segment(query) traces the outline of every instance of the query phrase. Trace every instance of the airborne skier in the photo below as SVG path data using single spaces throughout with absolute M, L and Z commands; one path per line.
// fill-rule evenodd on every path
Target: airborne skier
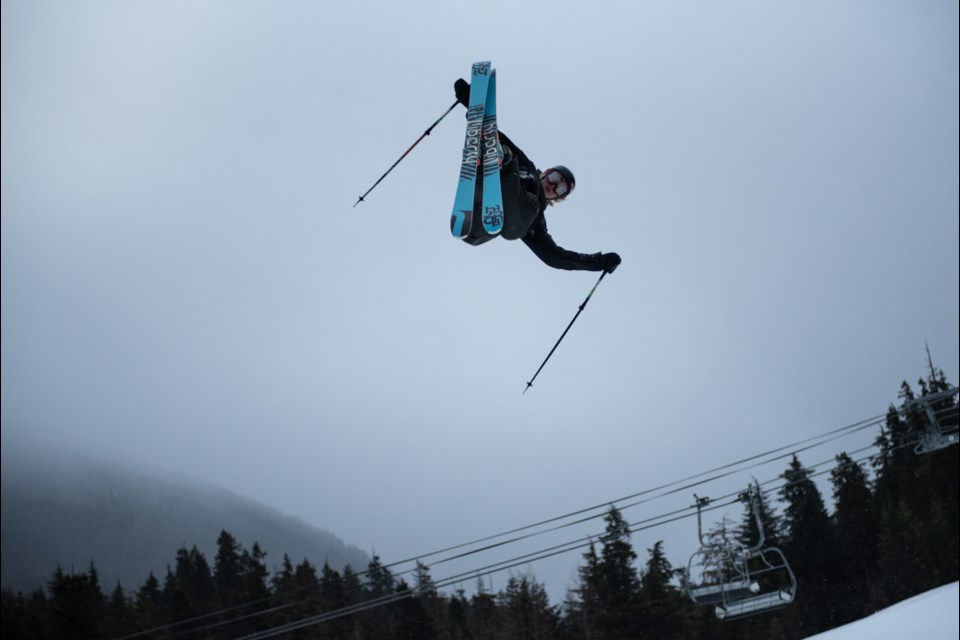
M 559 269 L 613 272 L 622 261 L 617 252 L 586 254 L 567 250 L 557 245 L 547 230 L 545 209 L 565 200 L 575 188 L 575 179 L 572 172 L 564 166 L 556 166 L 541 172 L 521 149 L 499 130 L 499 141 L 503 151 L 503 157 L 500 169 L 500 182 L 503 206 L 503 226 L 500 234 L 507 240 L 521 239 L 546 265 Z M 469 109 L 470 84 L 461 78 L 453 84 L 457 100 Z

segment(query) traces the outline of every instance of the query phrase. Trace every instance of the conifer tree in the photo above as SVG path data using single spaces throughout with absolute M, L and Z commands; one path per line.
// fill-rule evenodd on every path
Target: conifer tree
M 837 589 L 838 565 L 839 560 L 836 554 L 831 523 L 821 493 L 811 478 L 812 472 L 804 467 L 794 454 L 788 468 L 782 476 L 786 482 L 780 490 L 781 500 L 786 503 L 784 514 L 786 541 L 784 547 L 785 553 L 797 576 L 799 593 L 803 593 L 803 600 L 793 605 L 794 610 L 801 610 L 802 632 L 809 634 L 831 628 L 836 615 L 833 605 L 835 598 L 831 598 L 831 591 Z
M 161 591 L 159 581 L 151 570 L 147 579 L 134 596 L 134 604 L 135 616 L 139 630 L 146 630 L 159 626 L 162 619 L 163 596 Z
M 343 588 L 341 575 L 335 570 L 331 568 L 329 564 L 325 562 L 321 570 L 319 585 L 321 598 L 324 611 L 331 611 L 340 608 L 343 603 Z
M 432 598 L 437 596 L 437 588 L 430 574 L 429 567 L 417 560 L 416 565 L 416 592 L 419 597 L 424 598 Z
M 637 556 L 630 542 L 630 533 L 629 526 L 615 507 L 611 507 L 605 518 L 606 526 L 598 569 L 598 590 L 602 602 L 608 607 L 630 606 L 635 603 L 639 585 L 637 573 L 633 563 Z
M 849 597 L 844 598 L 839 608 L 840 622 L 846 622 L 860 617 L 869 611 L 867 595 L 871 589 L 871 583 L 875 579 L 878 560 L 879 534 L 880 527 L 875 503 L 868 478 L 862 467 L 854 461 L 845 452 L 836 456 L 837 466 L 830 472 L 835 507 L 833 518 L 836 534 L 836 552 L 842 560 L 842 569 L 840 581 Z M 859 597 L 855 595 L 859 591 Z
M 112 592 L 108 601 L 106 613 L 106 625 L 109 637 L 118 637 L 124 634 L 131 624 L 131 610 L 123 588 L 119 580 L 116 586 Z
M 203 554 L 202 554 L 195 545 L 189 551 L 184 548 L 179 549 L 177 553 L 175 575 L 178 585 L 189 602 L 192 610 L 198 613 L 209 610 L 215 604 L 216 594 L 216 588 L 210 568 Z
M 466 640 L 471 639 L 469 609 L 470 611 L 470 605 L 465 595 L 464 590 L 460 587 L 449 600 L 446 618 L 448 622 L 447 627 L 442 637 L 448 638 L 451 640 Z
M 624 520 L 619 510 L 612 505 L 604 518 L 606 525 L 599 560 L 592 573 L 590 589 L 595 593 L 598 609 L 596 619 L 600 638 L 627 638 L 637 635 L 636 620 L 639 586 L 639 579 L 633 563 L 636 558 L 636 554 L 630 542 L 630 532 L 628 523 Z
M 282 563 L 279 569 L 275 569 L 270 581 L 272 592 L 277 596 L 283 596 L 278 599 L 282 601 L 292 599 L 286 596 L 291 595 L 295 588 L 294 581 L 294 568 L 288 554 L 284 553 Z
M 333 612 L 341 609 L 347 605 L 342 575 L 325 562 L 321 570 L 319 582 L 320 603 L 322 612 Z M 347 636 L 347 630 L 353 626 L 349 618 L 340 617 L 324 624 L 325 630 L 331 637 L 339 638 Z
M 368 564 L 365 583 L 366 587 L 363 592 L 362 597 L 366 600 L 376 601 L 391 597 L 395 592 L 396 588 L 393 576 L 389 569 L 383 565 L 378 555 L 374 553 L 372 558 Z M 360 613 L 358 623 L 361 628 L 361 635 L 365 638 L 388 637 L 393 636 L 393 617 L 394 605 L 376 607 Z
M 759 543 L 762 534 L 765 546 L 779 547 L 782 543 L 783 520 L 771 505 L 768 496 L 760 488 L 759 484 L 755 483 L 750 489 L 756 498 L 756 502 L 745 501 L 744 512 L 741 523 L 736 532 L 736 539 L 746 548 L 752 547 Z M 759 516 L 762 532 L 757 527 L 757 516 Z M 756 504 L 758 514 L 754 515 L 753 504 Z
M 25 599 L 21 593 L 15 593 L 4 586 L 0 592 L 0 633 L 5 640 L 23 638 L 38 637 L 36 630 L 31 627 L 28 621 Z
M 599 559 L 594 542 L 591 540 L 587 551 L 583 554 L 584 564 L 578 567 L 578 585 L 568 593 L 564 606 L 564 615 L 562 621 L 562 626 L 565 636 L 571 638 L 594 638 L 597 633 L 596 626 L 600 608 L 599 598 L 596 590 L 596 586 L 599 580 Z
M 349 563 L 344 566 L 342 574 L 343 596 L 343 606 L 352 606 L 357 604 L 363 600 L 363 590 L 360 578 Z M 345 619 L 346 637 L 353 638 L 360 638 L 361 628 L 359 618 L 354 614 Z
M 916 535 L 920 542 L 919 564 L 923 573 L 922 588 L 927 589 L 957 580 L 960 569 L 957 558 L 960 553 L 960 538 L 957 534 L 960 517 L 960 447 L 955 445 L 918 456 L 916 483 L 924 492 L 924 499 L 920 502 L 923 525 L 915 521 Z M 935 369 L 931 358 L 929 375 L 926 381 L 919 381 L 923 396 L 933 416 L 924 409 L 922 428 L 943 433 L 950 430 L 956 431 L 960 422 L 960 413 L 956 394 L 938 400 L 925 398 L 954 388 L 942 370 Z
M 556 612 L 551 606 L 544 586 L 536 581 L 532 575 L 525 574 L 518 576 L 511 576 L 501 597 L 506 627 L 512 630 L 512 636 L 526 640 L 543 640 L 556 637 L 558 622 Z
M 956 395 L 937 401 L 925 400 L 939 416 L 936 423 L 931 422 L 925 406 L 918 401 L 923 397 L 952 388 L 942 371 L 935 370 L 932 365 L 929 378 L 917 381 L 922 393 L 919 398 L 907 382 L 902 383 L 900 392 L 901 406 L 897 409 L 891 406 L 888 412 L 885 429 L 878 441 L 881 451 L 876 463 L 876 500 L 879 507 L 880 531 L 879 587 L 877 591 L 877 605 L 883 605 L 901 600 L 917 592 L 958 579 L 958 499 L 960 448 L 955 446 L 919 455 L 914 453 L 914 445 L 926 428 L 949 428 L 956 425 Z
M 378 555 L 374 554 L 372 560 L 368 563 L 367 576 L 367 583 L 369 587 L 370 596 L 374 598 L 392 594 L 395 590 L 394 579 L 389 569 L 384 567 Z
M 644 637 L 653 640 L 666 640 L 672 638 L 688 638 L 692 627 L 688 618 L 690 610 L 685 597 L 672 583 L 675 573 L 663 550 L 663 541 L 657 541 L 652 548 L 647 550 L 649 555 L 644 569 L 641 573 L 641 582 L 638 594 L 638 626 Z
M 303 604 L 295 608 L 289 613 L 294 619 L 303 619 L 320 613 L 322 609 L 319 579 L 316 568 L 305 558 L 301 563 L 295 567 L 293 575 L 293 596 Z
M 215 558 L 214 571 L 214 577 L 218 598 L 222 607 L 229 607 L 242 601 L 243 581 L 243 569 L 240 544 L 228 531 L 222 530 L 217 540 L 218 551 Z
M 25 601 L 26 628 L 30 631 L 26 638 L 46 639 L 55 637 L 50 600 L 42 588 L 37 588 Z
M 255 541 L 250 551 L 243 550 L 241 557 L 242 602 L 248 603 L 265 601 L 271 595 L 268 586 L 269 571 L 265 562 L 267 554 Z M 261 608 L 267 607 L 265 602 Z
M 58 637 L 66 638 L 72 637 L 96 639 L 103 637 L 105 599 L 100 589 L 98 577 L 92 562 L 89 573 L 67 574 L 58 566 L 49 584 L 50 594 L 50 609 L 53 614 L 53 621 Z
M 192 607 L 190 601 L 175 574 L 172 568 L 168 564 L 163 590 L 163 609 L 166 615 L 166 623 L 176 623 L 193 617 L 196 613 Z
M 421 601 L 410 588 L 404 580 L 400 579 L 396 586 L 396 594 L 400 597 L 395 607 L 395 637 L 413 640 L 433 640 L 436 636 L 432 621 L 430 617 L 425 610 Z
M 730 562 L 731 550 L 744 543 L 737 540 L 742 534 L 725 514 L 719 522 L 709 528 L 703 536 L 704 546 L 699 550 L 695 566 L 690 567 L 694 574 L 686 577 L 697 586 L 706 585 L 716 585 L 729 580 L 731 571 Z M 750 537 L 751 541 L 755 542 L 756 538 Z M 750 536 L 755 534 L 746 533 Z
M 446 611 L 446 606 L 439 594 L 435 583 L 430 573 L 429 567 L 417 560 L 415 570 L 416 579 L 414 592 L 421 605 L 424 614 L 430 619 L 431 627 L 435 632 L 439 632 L 443 627 L 443 617 Z
M 295 589 L 299 592 L 303 592 L 308 594 L 315 593 L 319 593 L 319 579 L 316 569 L 308 560 L 304 559 L 301 563 L 296 566 L 294 573 L 294 579 Z
M 798 559 L 798 564 L 803 564 L 805 559 L 816 566 L 815 558 L 822 557 L 821 550 L 831 542 L 831 533 L 830 520 L 821 493 L 811 478 L 812 472 L 804 467 L 794 454 L 788 469 L 782 476 L 786 482 L 780 490 L 780 499 L 785 502 L 784 517 L 788 545 Z
M 497 605 L 495 596 L 485 587 L 482 578 L 478 578 L 476 590 L 470 601 L 470 627 L 473 637 L 480 639 L 495 638 L 500 634 L 500 611 Z

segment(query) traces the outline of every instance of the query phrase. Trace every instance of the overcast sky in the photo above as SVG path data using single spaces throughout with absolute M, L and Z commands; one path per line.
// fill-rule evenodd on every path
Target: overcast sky
M 250 2 L 242 1 L 2 2 L 2 428 L 209 481 L 315 523 L 391 561 L 609 501 L 885 412 L 903 380 L 926 376 L 925 342 L 952 383 L 960 378 L 958 362 L 958 7 L 953 0 L 753 2 Z M 352 204 L 454 100 L 452 85 L 478 59 L 497 67 L 500 127 L 542 168 L 562 162 L 577 174 L 577 193 L 547 214 L 551 233 L 562 247 L 584 252 L 617 251 L 624 262 L 601 286 L 529 393 L 521 392 L 596 280 L 597 273 L 551 270 L 521 243 L 497 240 L 475 248 L 449 236 L 465 113 L 458 107 L 355 209 Z M 659 538 L 676 565 L 692 551 L 696 533 L 688 520 L 681 528 L 646 531 L 633 538 L 640 555 Z M 572 580 L 580 555 L 574 552 L 530 569 L 557 594 Z M 800 458 L 810 464 L 873 439 L 873 433 Z M 677 505 L 653 505 L 624 514 L 637 522 Z M 783 472 L 783 464 L 753 472 L 763 481 Z

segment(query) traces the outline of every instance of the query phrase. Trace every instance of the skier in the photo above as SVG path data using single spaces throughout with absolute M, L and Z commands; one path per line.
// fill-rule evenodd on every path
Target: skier
M 503 149 L 503 157 L 500 172 L 504 214 L 504 224 L 500 235 L 509 240 L 521 239 L 546 265 L 559 269 L 613 272 L 622 261 L 617 253 L 603 253 L 585 254 L 567 250 L 557 245 L 546 229 L 545 209 L 566 199 L 575 188 L 575 179 L 571 171 L 564 166 L 556 166 L 541 172 L 518 146 L 500 131 L 499 141 Z M 454 86 L 457 100 L 465 106 L 469 106 L 470 83 L 458 78 Z

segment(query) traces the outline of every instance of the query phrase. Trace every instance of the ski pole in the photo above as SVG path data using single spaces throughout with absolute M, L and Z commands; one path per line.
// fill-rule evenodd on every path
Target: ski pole
M 358 201 L 353 205 L 354 209 L 360 202 L 364 201 L 365 197 L 401 162 L 419 142 L 429 135 L 436 125 L 460 103 L 455 102 L 429 127 L 425 131 L 401 156 L 363 195 L 359 196 Z
M 607 273 L 605 270 L 588 294 L 586 298 L 579 307 L 577 312 L 564 331 L 534 375 L 526 384 L 523 394 L 532 386 L 534 381 L 551 357 L 574 323 L 589 301 L 594 292 Z

